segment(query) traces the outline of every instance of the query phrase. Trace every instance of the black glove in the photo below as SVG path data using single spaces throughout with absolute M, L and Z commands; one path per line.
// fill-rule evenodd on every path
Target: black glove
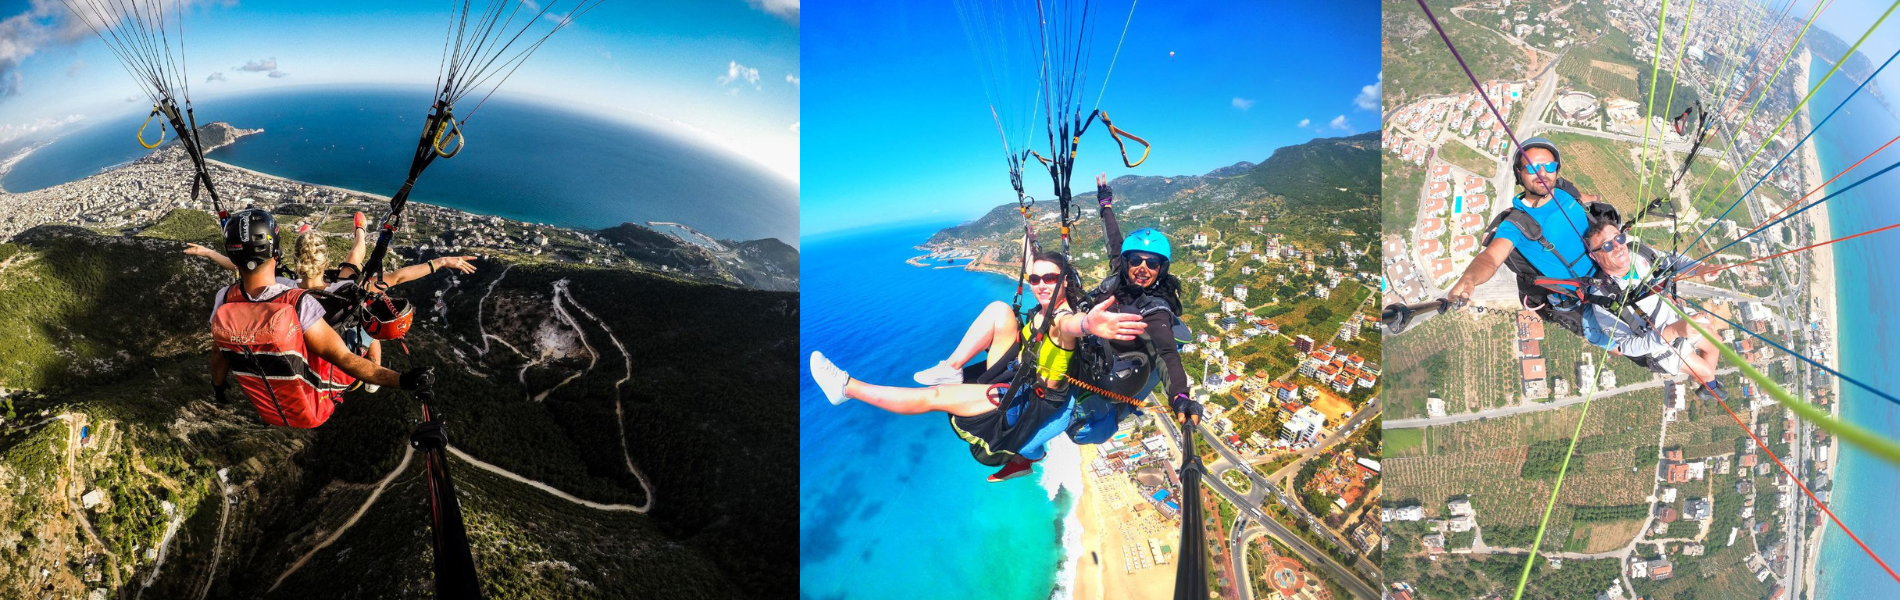
M 1170 402 L 1171 409 L 1185 420 L 1186 417 L 1192 417 L 1193 422 L 1198 422 L 1204 414 L 1203 404 L 1193 400 L 1186 394 L 1182 393 L 1173 397 Z
M 224 384 L 213 384 L 214 396 L 219 404 L 229 404 L 228 391 L 231 387 L 228 379 Z
M 435 382 L 435 377 L 433 373 L 433 366 L 424 366 L 402 373 L 399 380 L 399 388 L 406 391 L 413 391 L 425 387 L 432 387 Z
M 1103 208 L 1110 208 L 1113 202 L 1112 189 L 1105 184 L 1098 186 L 1098 203 Z

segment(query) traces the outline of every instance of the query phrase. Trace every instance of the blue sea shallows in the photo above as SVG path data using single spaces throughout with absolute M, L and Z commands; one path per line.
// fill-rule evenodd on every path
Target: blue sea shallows
M 810 378 L 808 355 L 819 349 L 858 378 L 878 384 L 912 385 L 911 374 L 945 358 L 977 312 L 993 300 L 1009 301 L 1015 286 L 1004 278 L 959 270 L 916 268 L 903 261 L 920 253 L 911 248 L 948 223 L 836 234 L 805 240 L 801 299 L 800 473 L 801 597 L 810 598 L 984 598 L 1040 600 L 1050 598 L 1063 552 L 1059 529 L 1064 512 L 1031 477 L 995 484 L 984 481 L 991 470 L 976 463 L 941 414 L 897 416 L 854 401 L 832 407 Z

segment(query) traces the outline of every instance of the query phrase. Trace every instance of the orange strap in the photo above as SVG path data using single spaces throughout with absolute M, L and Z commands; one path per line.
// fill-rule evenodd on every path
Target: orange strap
M 1129 168 L 1134 168 L 1145 162 L 1151 148 L 1150 144 L 1142 138 L 1127 132 L 1115 126 L 1104 110 L 1101 114 L 1101 120 L 1108 128 L 1110 134 L 1120 149 L 1125 166 Z M 1131 163 L 1129 161 L 1123 137 L 1141 144 L 1142 148 L 1141 158 Z

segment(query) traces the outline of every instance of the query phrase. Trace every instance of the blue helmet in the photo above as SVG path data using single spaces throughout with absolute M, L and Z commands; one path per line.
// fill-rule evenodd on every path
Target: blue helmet
M 1123 254 L 1133 251 L 1140 251 L 1151 252 L 1171 261 L 1171 246 L 1165 234 L 1153 228 L 1143 228 L 1127 236 L 1122 245 Z

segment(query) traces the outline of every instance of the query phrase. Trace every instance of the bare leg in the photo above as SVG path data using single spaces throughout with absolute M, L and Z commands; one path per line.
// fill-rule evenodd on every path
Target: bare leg
M 381 366 L 381 340 L 372 340 L 368 349 L 369 353 L 367 358 L 371 363 Z
M 978 351 L 988 350 L 987 364 L 993 366 L 996 361 L 1003 358 L 1010 346 L 1017 341 L 1020 324 L 1008 304 L 997 301 L 988 305 L 973 322 L 955 350 L 946 361 L 953 368 L 961 368 L 974 358 Z
M 845 395 L 897 414 L 911 415 L 938 411 L 960 416 L 972 416 L 996 409 L 988 400 L 987 391 L 990 386 L 979 384 L 956 384 L 922 388 L 912 388 L 874 385 L 853 378 L 845 385 Z

